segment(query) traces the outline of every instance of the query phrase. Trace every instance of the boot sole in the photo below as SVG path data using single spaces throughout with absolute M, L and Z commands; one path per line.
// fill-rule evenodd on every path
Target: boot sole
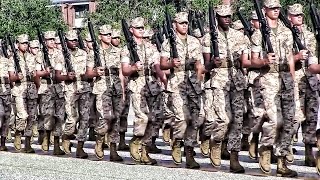
M 130 157 L 136 162 L 140 162 L 140 159 L 141 155 L 138 160 L 136 157 L 135 159 L 131 154 L 130 152 Z
M 241 174 L 245 173 L 245 170 L 238 171 L 232 170 L 229 171 L 232 173 Z
M 215 167 L 220 167 L 221 166 L 221 162 L 219 165 L 214 164 L 212 160 L 210 159 L 212 158 L 209 158 L 212 166 Z
M 200 169 L 200 166 L 191 167 L 187 165 L 186 164 L 186 168 L 191 169 Z
M 210 156 L 209 155 L 209 151 L 206 153 L 203 151 L 201 147 L 200 148 L 201 154 L 206 157 Z
M 172 157 L 174 164 L 179 165 L 183 164 L 182 163 L 182 158 L 180 162 L 176 161 L 174 161 L 176 160 Z
M 260 162 L 258 163 L 261 171 L 266 174 L 271 174 L 271 170 L 269 171 L 264 170 L 261 165 Z
M 96 156 L 98 160 L 100 160 L 104 159 L 104 156 L 101 157 L 97 155 L 96 150 L 95 152 L 95 156 Z
M 276 173 L 278 174 L 275 176 L 280 177 L 288 177 L 293 178 L 294 177 L 298 177 L 298 175 L 290 175 L 292 176 L 280 174 Z

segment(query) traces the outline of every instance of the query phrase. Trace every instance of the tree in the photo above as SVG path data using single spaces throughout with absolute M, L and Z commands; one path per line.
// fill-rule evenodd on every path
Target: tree
M 2 0 L 0 2 L 0 35 L 3 36 L 8 33 L 9 33 L 15 36 L 24 33 L 29 34 L 30 38 L 35 38 L 36 34 L 36 26 L 39 26 L 42 31 L 51 30 L 55 30 L 59 27 L 65 28 L 66 26 L 62 19 L 61 11 L 59 7 L 50 6 L 50 0 Z

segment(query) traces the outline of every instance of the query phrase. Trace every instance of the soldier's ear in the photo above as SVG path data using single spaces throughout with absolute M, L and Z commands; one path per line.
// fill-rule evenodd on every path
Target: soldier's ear
M 176 23 L 174 22 L 173 21 L 172 25 L 175 30 L 176 28 Z
M 99 40 L 101 40 L 102 39 L 100 33 L 98 36 Z
M 133 33 L 133 29 L 134 28 L 130 27 L 129 30 L 132 34 Z

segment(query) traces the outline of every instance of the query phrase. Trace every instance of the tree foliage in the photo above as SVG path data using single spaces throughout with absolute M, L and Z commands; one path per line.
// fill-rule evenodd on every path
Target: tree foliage
M 24 33 L 29 34 L 30 38 L 35 38 L 36 34 L 36 26 L 39 26 L 42 31 L 51 30 L 55 30 L 59 27 L 66 27 L 62 19 L 60 7 L 50 6 L 50 0 L 0 0 L 0 35 L 3 36 L 9 33 L 15 36 Z

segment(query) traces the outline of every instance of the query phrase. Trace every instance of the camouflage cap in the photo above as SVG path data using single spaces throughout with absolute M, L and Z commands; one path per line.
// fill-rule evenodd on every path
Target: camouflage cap
M 78 40 L 77 31 L 75 30 L 71 30 L 67 32 L 65 36 L 67 38 L 65 39 L 72 40 Z
M 268 8 L 274 8 L 278 7 L 281 8 L 282 7 L 280 3 L 280 0 L 264 0 L 264 6 Z
M 93 41 L 92 40 L 90 33 L 87 33 L 85 37 L 85 41 L 89 42 Z
M 119 37 L 121 36 L 121 30 L 119 29 L 113 29 L 112 32 L 112 38 Z
M 143 35 L 143 37 L 152 37 L 154 33 L 152 29 L 149 29 L 145 30 L 145 31 Z
M 32 48 L 39 48 L 40 46 L 40 44 L 38 40 L 32 40 L 31 42 L 30 40 L 29 46 Z
M 188 22 L 188 13 L 186 12 L 178 12 L 180 13 L 176 13 L 174 19 L 175 22 L 180 23 L 184 22 Z
M 251 20 L 258 20 L 258 17 L 256 11 L 252 11 L 251 16 Z
M 288 7 L 288 13 L 292 15 L 295 15 L 304 14 L 303 11 L 303 6 L 300 4 L 294 4 L 289 6 Z
M 57 44 L 61 44 L 60 39 L 59 37 L 55 37 L 55 43 Z
M 102 34 L 107 34 L 112 33 L 112 26 L 110 25 L 102 25 L 104 26 L 100 26 L 99 29 L 99 33 Z
M 24 43 L 30 41 L 28 40 L 29 36 L 26 34 L 22 34 L 17 36 L 17 41 L 20 43 Z
M 56 36 L 56 32 L 54 31 L 48 31 L 44 32 L 44 38 L 47 39 L 54 39 Z
M 233 14 L 233 11 L 231 6 L 229 5 L 218 5 L 216 8 L 216 13 L 221 16 L 229 16 Z
M 140 17 L 138 17 L 133 19 L 132 19 L 130 23 L 130 26 L 135 27 L 144 27 L 145 22 L 144 18 Z
M 200 38 L 202 37 L 201 32 L 199 28 L 195 29 L 194 28 L 193 32 L 192 32 L 195 37 Z
M 238 21 L 233 22 L 232 27 L 237 30 L 240 30 L 244 28 L 244 27 L 241 21 L 240 20 L 236 20 Z

